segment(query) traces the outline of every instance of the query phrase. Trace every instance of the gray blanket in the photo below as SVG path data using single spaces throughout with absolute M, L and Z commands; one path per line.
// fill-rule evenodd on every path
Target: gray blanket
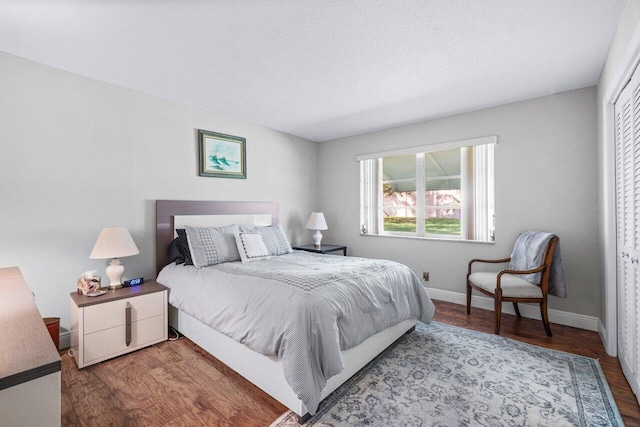
M 517 239 L 510 259 L 509 269 L 516 270 L 529 270 L 540 266 L 543 262 L 544 254 L 549 242 L 555 235 L 551 233 L 536 231 L 524 231 Z M 565 283 L 560 245 L 560 241 L 558 241 L 554 254 L 551 267 L 548 293 L 557 297 L 566 298 L 566 287 Z M 519 276 L 525 280 L 533 284 L 540 285 L 542 272 Z
M 231 262 L 199 269 L 189 266 L 170 264 L 161 271 L 157 280 L 170 288 L 169 302 L 205 324 L 262 354 L 278 356 L 282 360 L 285 378 L 311 414 L 316 412 L 322 391 L 328 379 L 343 371 L 342 351 L 356 346 L 370 336 L 411 317 L 429 323 L 434 313 L 434 306 L 420 281 L 407 266 L 389 261 L 315 254 L 299 251 L 293 253 L 274 257 L 269 260 L 249 263 Z

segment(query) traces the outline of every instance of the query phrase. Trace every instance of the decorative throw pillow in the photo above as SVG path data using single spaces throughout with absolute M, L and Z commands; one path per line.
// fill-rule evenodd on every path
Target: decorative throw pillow
M 260 227 L 242 226 L 240 228 L 242 232 L 249 232 L 253 233 L 257 232 L 261 234 L 265 245 L 269 253 L 269 255 L 274 256 L 286 254 L 293 252 L 292 248 L 280 223 L 276 225 Z
M 240 260 L 240 256 L 235 242 L 234 233 L 238 232 L 238 225 L 231 225 L 222 227 L 199 227 L 185 226 L 189 248 L 194 267 L 199 268 L 222 263 Z
M 267 259 L 270 259 L 270 257 L 262 237 L 261 233 L 253 233 L 239 232 L 235 234 L 235 239 L 242 263 Z

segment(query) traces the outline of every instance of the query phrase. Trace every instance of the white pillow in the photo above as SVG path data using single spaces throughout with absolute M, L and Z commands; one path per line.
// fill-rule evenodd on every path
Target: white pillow
M 266 247 L 261 234 L 259 233 L 255 233 L 237 232 L 235 236 L 237 247 L 242 263 L 267 259 L 270 259 L 269 253 Z

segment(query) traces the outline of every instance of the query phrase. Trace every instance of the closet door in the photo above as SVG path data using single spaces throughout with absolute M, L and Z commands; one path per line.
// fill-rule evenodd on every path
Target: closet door
M 617 269 L 618 350 L 618 357 L 630 385 L 638 398 L 640 391 L 640 334 L 638 330 L 640 326 L 640 270 L 639 266 L 640 254 L 640 72 L 636 71 L 632 79 L 625 88 L 615 105 L 616 157 L 616 177 L 617 251 L 616 255 Z

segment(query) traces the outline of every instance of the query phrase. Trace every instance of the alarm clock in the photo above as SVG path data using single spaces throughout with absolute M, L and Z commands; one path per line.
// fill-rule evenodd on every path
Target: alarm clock
M 142 284 L 144 280 L 141 276 L 140 278 L 136 278 L 124 281 L 123 283 L 123 287 L 128 287 L 137 286 Z

